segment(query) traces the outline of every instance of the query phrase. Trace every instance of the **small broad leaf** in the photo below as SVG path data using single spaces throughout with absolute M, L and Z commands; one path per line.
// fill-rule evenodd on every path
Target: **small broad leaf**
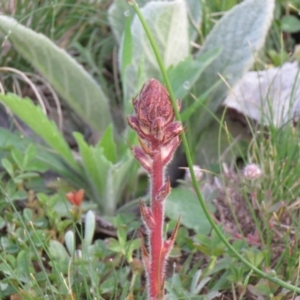
M 107 246 L 109 250 L 114 251 L 112 252 L 122 253 L 123 249 L 119 242 L 118 240 L 117 242 L 117 240 L 113 238 L 109 238 L 108 240 L 108 244 Z
M 14 176 L 14 171 L 13 166 L 9 160 L 5 158 L 3 158 L 1 162 L 2 162 L 2 165 L 10 176 L 13 178 Z
M 258 267 L 263 261 L 265 257 L 265 253 L 262 251 L 260 251 L 251 249 L 249 250 L 245 250 L 245 255 L 248 260 L 253 266 Z
M 130 240 L 128 243 L 128 247 L 127 252 L 131 255 L 133 251 L 139 249 L 141 246 L 142 242 L 141 238 L 136 238 L 138 239 Z
M 190 190 L 186 188 L 180 187 L 172 190 L 171 193 L 165 202 L 166 214 L 170 219 L 174 220 L 178 220 L 180 215 L 180 223 L 190 229 L 192 229 L 196 232 L 200 232 L 204 234 L 208 234 L 211 230 L 211 226 L 204 213 L 195 194 Z
M 16 149 L 12 149 L 11 152 L 12 157 L 14 161 L 17 165 L 20 170 L 24 170 L 23 167 L 23 162 L 24 154 L 20 151 Z
M 23 212 L 24 218 L 27 220 L 25 221 L 32 222 L 33 220 L 33 213 L 32 209 L 26 208 L 25 208 Z
M 52 260 L 64 261 L 67 259 L 69 259 L 69 256 L 64 246 L 59 242 L 55 240 L 50 240 L 49 245 L 48 251 L 49 251 L 50 256 Z
M 39 106 L 34 105 L 30 99 L 23 99 L 13 94 L 8 94 L 6 95 L 0 94 L 0 101 L 8 107 L 38 135 L 42 138 L 55 150 L 62 156 L 69 165 L 78 170 L 78 166 L 72 154 L 70 149 L 59 130 L 54 122 L 49 120 L 45 115 L 42 110 Z
M 296 16 L 292 15 L 286 15 L 282 17 L 281 22 L 281 30 L 286 32 L 289 33 L 295 33 L 300 31 L 300 21 Z
M 16 264 L 17 262 L 17 267 L 15 275 L 19 278 L 18 279 L 24 282 L 28 282 L 29 283 L 32 279 L 30 275 L 30 271 L 34 271 L 29 267 L 31 267 L 29 262 L 30 262 L 29 258 L 27 256 L 28 251 L 22 250 L 18 253 Z
M 13 193 L 8 195 L 11 201 L 18 200 L 22 200 L 27 199 L 28 196 L 26 191 L 22 190 L 18 190 L 20 191 L 16 191 Z
M 108 106 L 108 99 L 100 87 L 86 71 L 69 55 L 62 49 L 55 45 L 52 41 L 42 34 L 37 33 L 30 29 L 18 23 L 15 19 L 1 15 L 0 18 L 0 29 L 8 38 L 12 43 L 16 50 L 36 68 L 53 86 L 57 91 L 67 102 L 70 107 L 75 110 L 78 115 L 94 128 L 100 130 L 104 130 L 110 121 L 110 114 Z
M 23 160 L 22 169 L 25 170 L 28 164 L 28 163 L 32 161 L 36 155 L 36 147 L 32 144 L 30 144 L 26 149 Z
M 120 244 L 120 246 L 124 249 L 126 244 L 127 238 L 127 234 L 125 228 L 121 227 L 117 230 L 117 232 L 118 240 Z

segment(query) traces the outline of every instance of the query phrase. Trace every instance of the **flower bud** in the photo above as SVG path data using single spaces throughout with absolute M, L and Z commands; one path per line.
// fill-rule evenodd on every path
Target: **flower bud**
M 133 105 L 137 116 L 130 116 L 128 119 L 128 124 L 138 133 L 139 137 L 150 142 L 158 142 L 167 143 L 174 137 L 178 135 L 182 132 L 182 126 L 177 122 L 173 122 L 174 118 L 174 112 L 167 89 L 156 79 L 150 79 L 143 87 L 139 95 L 133 100 Z
M 83 202 L 84 195 L 84 191 L 85 190 L 81 189 L 77 191 L 72 191 L 66 194 L 66 197 L 69 202 L 73 205 L 77 206 L 81 206 L 82 200 Z
M 257 164 L 247 164 L 244 169 L 243 174 L 246 179 L 253 180 L 258 178 L 262 175 L 262 171 L 261 170 Z
M 139 95 L 135 98 L 133 102 L 134 108 L 138 116 L 140 122 L 147 126 L 151 127 L 152 123 L 159 117 L 164 124 L 170 123 L 174 118 L 174 114 L 172 105 L 170 101 L 169 95 L 167 89 L 157 80 L 152 78 L 144 85 Z

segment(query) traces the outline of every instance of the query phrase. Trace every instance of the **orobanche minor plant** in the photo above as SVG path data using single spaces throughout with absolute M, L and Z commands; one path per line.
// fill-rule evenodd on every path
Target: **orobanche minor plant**
M 143 87 L 139 95 L 132 101 L 137 116 L 130 116 L 127 123 L 138 133 L 141 148 L 136 146 L 132 148 L 133 154 L 143 167 L 149 174 L 151 189 L 151 202 L 150 207 L 147 207 L 144 202 L 140 201 L 140 205 L 141 215 L 147 231 L 147 242 L 149 249 L 147 249 L 144 242 L 142 248 L 143 262 L 146 270 L 148 289 L 148 300 L 164 299 L 164 283 L 165 279 L 164 272 L 167 257 L 173 246 L 179 225 L 179 219 L 171 237 L 167 241 L 163 237 L 164 209 L 164 201 L 171 190 L 169 180 L 166 180 L 164 173 L 167 165 L 171 160 L 180 142 L 179 136 L 183 129 L 180 122 L 174 122 L 174 113 L 168 92 L 164 86 L 156 79 L 150 79 Z
M 155 237 L 155 233 L 162 234 L 154 229 L 156 224 L 154 215 L 162 212 L 160 221 L 163 219 L 163 207 L 161 203 L 169 191 L 169 188 L 165 188 L 162 181 L 162 187 L 158 192 L 152 186 L 152 192 L 151 196 L 152 200 L 150 209 L 141 204 L 142 216 L 148 229 L 149 245 L 150 255 L 144 250 L 144 263 L 146 266 L 146 272 L 148 276 L 148 283 L 150 284 L 153 276 L 155 280 L 162 278 L 162 284 L 164 279 L 163 272 L 163 268 L 167 254 L 170 250 L 175 239 L 178 223 L 177 224 L 170 240 L 166 241 L 162 239 L 158 247 L 154 246 L 156 241 Z M 147 85 L 142 90 L 141 95 L 134 102 L 134 107 L 137 113 L 137 118 L 129 118 L 129 123 L 147 143 L 141 143 L 142 149 L 134 147 L 133 152 L 137 158 L 150 174 L 151 183 L 154 178 L 155 170 L 154 166 L 159 165 L 155 163 L 155 151 L 148 146 L 149 143 L 152 147 L 151 140 L 151 134 L 161 139 L 163 145 L 164 140 L 158 133 L 160 129 L 173 127 L 169 124 L 173 119 L 165 119 L 169 122 L 163 123 L 164 118 L 156 121 L 152 119 L 153 115 L 159 111 L 156 106 L 149 101 L 144 100 L 141 96 L 145 93 Z M 212 217 L 198 186 L 193 166 L 191 155 L 185 134 L 180 126 L 181 136 L 187 160 L 196 194 L 203 210 L 213 229 L 231 253 L 255 273 L 269 281 L 296 293 L 300 292 L 299 288 L 275 276 L 269 274 L 262 271 L 250 261 L 244 258 L 231 244 L 215 222 L 213 217 Z M 132 6 L 137 14 L 150 43 L 168 91 L 169 99 L 172 104 L 173 110 L 173 118 L 175 115 L 177 120 L 181 120 L 178 107 L 174 93 L 164 65 L 162 57 L 147 23 L 136 2 L 133 1 L 128 3 Z M 158 269 L 159 273 L 152 273 L 151 258 L 155 256 L 151 249 L 156 250 L 164 259 Z M 164 161 L 165 157 L 171 158 L 172 154 L 171 149 L 176 150 L 171 145 L 171 137 L 169 147 L 165 153 L 161 151 L 160 162 L 168 163 L 168 160 Z M 247 7 L 247 4 L 257 4 L 264 1 L 251 0 L 245 1 L 246 7 L 241 5 L 243 9 Z M 148 284 L 149 299 L 153 300 L 158 298 L 152 297 L 151 285 Z M 268 4 L 270 9 L 275 0 L 268 0 L 262 4 Z M 164 98 L 157 95 L 156 101 L 161 103 Z M 148 117 L 141 112 L 142 108 L 149 113 Z M 145 102 L 144 106 L 138 105 L 138 100 Z M 180 130 L 174 124 L 174 130 Z M 162 136 L 168 131 L 162 131 Z M 148 123 L 151 119 L 154 123 Z M 163 295 L 159 299 L 165 299 Z M 159 117 L 167 115 L 156 115 Z M 159 129 L 156 133 L 154 129 Z M 158 287 L 163 289 L 163 285 Z M 147 107 L 150 103 L 153 105 Z M 173 137 L 176 137 L 175 131 Z M 147 121 L 146 125 L 143 121 Z M 164 196 L 160 197 L 161 193 Z

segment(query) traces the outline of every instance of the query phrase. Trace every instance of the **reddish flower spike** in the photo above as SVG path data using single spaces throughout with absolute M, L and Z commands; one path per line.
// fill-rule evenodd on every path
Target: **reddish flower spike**
M 132 151 L 135 157 L 149 174 L 151 189 L 151 203 L 149 208 L 142 202 L 140 202 L 141 215 L 147 230 L 147 243 L 143 242 L 142 249 L 142 253 L 146 274 L 148 290 L 148 300 L 164 300 L 164 288 L 165 276 L 164 271 L 167 257 L 173 246 L 179 226 L 179 220 L 172 235 L 169 240 L 164 240 L 163 235 L 164 207 L 163 202 L 168 195 L 171 189 L 170 184 L 165 178 L 164 171 L 167 165 L 171 160 L 180 142 L 179 134 L 184 130 L 179 122 L 174 121 L 174 113 L 167 89 L 160 82 L 155 79 L 150 79 L 143 87 L 139 95 L 133 100 L 133 104 L 136 115 L 128 117 L 128 123 L 131 128 L 137 132 L 141 147 L 133 147 Z M 176 104 L 180 107 L 180 103 Z
M 69 202 L 73 205 L 77 206 L 81 206 L 81 204 L 83 200 L 85 191 L 82 189 L 81 189 L 77 191 L 72 191 L 66 194 L 66 197 Z

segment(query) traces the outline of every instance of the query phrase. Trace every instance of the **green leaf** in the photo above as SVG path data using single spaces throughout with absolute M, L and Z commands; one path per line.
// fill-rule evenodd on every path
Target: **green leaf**
M 189 104 L 181 113 L 181 118 L 182 122 L 184 122 L 188 120 L 191 116 L 192 115 L 196 112 L 199 107 L 204 107 L 207 102 L 210 94 L 220 83 L 221 85 L 221 81 L 217 82 L 207 90 L 199 97 Z
M 202 56 L 200 56 L 196 59 L 194 59 L 190 56 L 189 56 L 174 67 L 173 66 L 168 70 L 168 74 L 171 85 L 176 98 L 179 99 L 183 99 L 188 93 L 204 70 L 207 68 L 220 53 L 220 49 L 216 49 L 207 53 Z
M 124 45 L 122 53 L 122 62 L 121 60 L 122 66 L 121 68 L 122 72 L 122 78 L 124 78 L 125 70 L 128 65 L 131 64 L 132 60 L 132 45 L 131 26 L 131 19 L 129 16 L 125 18 L 125 22 L 124 41 Z
M 22 170 L 25 170 L 28 164 L 28 163 L 32 161 L 36 155 L 36 148 L 33 144 L 29 144 L 25 152 L 23 161 Z
M 37 177 L 39 177 L 39 174 L 35 172 L 28 172 L 20 174 L 13 179 L 15 180 L 20 180 L 29 179 Z
M 126 32 L 126 19 L 130 19 L 134 14 L 134 11 L 132 7 L 122 0 L 114 0 L 109 8 L 108 13 L 108 20 L 113 33 L 118 44 L 120 44 L 122 39 L 122 36 L 125 29 Z
M 20 250 L 19 244 L 17 244 L 11 240 L 6 237 L 1 237 L 0 242 L 0 243 L 2 249 L 1 250 L 10 254 L 14 254 L 19 252 Z
M 118 43 L 121 43 L 122 36 L 124 32 L 124 25 L 126 22 L 126 17 L 134 17 L 134 10 L 125 1 L 121 0 L 114 0 L 109 8 L 108 13 L 108 21 Z M 190 20 L 189 29 L 190 36 L 191 36 L 193 40 L 196 36 L 197 30 L 200 27 L 202 14 L 201 1 L 197 0 L 185 0 L 184 2 L 187 7 L 187 12 Z M 155 3 L 156 2 L 163 2 L 160 0 L 137 0 L 136 2 L 140 8 L 144 7 L 147 3 L 151 2 Z M 175 2 L 172 0 L 167 0 L 170 2 Z
M 180 187 L 172 190 L 170 194 L 165 203 L 166 216 L 173 220 L 177 220 L 180 216 L 180 221 L 182 225 L 186 226 L 187 228 L 192 229 L 196 232 L 200 232 L 204 234 L 208 234 L 211 230 L 211 226 L 209 222 L 206 218 L 204 213 L 194 192 L 186 188 Z
M 199 33 L 199 28 L 201 27 L 202 13 L 202 1 L 196 0 L 186 0 L 188 14 L 189 20 L 189 29 L 190 41 L 195 40 Z
M 68 230 L 65 235 L 65 243 L 68 250 L 71 256 L 72 255 L 75 253 L 75 236 L 73 231 L 69 230 Z
M 130 151 L 127 151 L 121 160 L 110 168 L 107 174 L 106 190 L 105 193 L 107 201 L 111 201 L 111 209 L 115 210 L 119 200 L 120 201 L 126 185 L 131 179 L 131 176 L 135 176 L 135 171 L 138 164 L 133 156 Z
M 259 251 L 254 249 L 248 249 L 250 250 L 245 250 L 245 256 L 252 265 L 256 267 L 260 267 L 259 266 L 263 261 L 265 257 L 265 255 L 263 251 Z
M 281 22 L 281 30 L 286 32 L 289 33 L 295 33 L 300 31 L 300 21 L 296 16 L 292 15 L 286 15 L 282 17 Z
M 23 200 L 28 198 L 27 192 L 25 191 L 19 190 L 21 191 L 16 191 L 15 193 L 10 196 L 10 200 Z
M 96 220 L 95 215 L 93 211 L 89 210 L 86 215 L 85 221 L 85 225 L 84 240 L 86 246 L 90 246 L 92 243 L 93 238 L 94 236 L 96 224 Z
M 2 160 L 2 164 L 5 169 L 12 178 L 14 177 L 14 171 L 13 166 L 9 160 L 5 158 L 3 159 Z
M 115 163 L 117 159 L 117 155 L 116 150 L 117 152 L 115 141 L 114 143 L 113 126 L 111 125 L 107 127 L 107 128 L 103 134 L 101 138 L 101 139 L 96 147 L 101 148 L 102 146 L 103 150 L 103 153 L 104 155 L 110 162 Z
M 126 246 L 129 246 L 126 249 L 126 253 L 125 253 L 127 261 L 130 262 L 132 261 L 133 257 L 133 251 L 134 251 L 140 248 L 142 243 L 141 238 L 137 238 L 139 239 L 130 240 L 127 244 Z
M 107 207 L 115 206 L 111 203 L 114 200 L 105 198 L 106 185 L 107 179 L 108 169 L 112 167 L 112 163 L 107 160 L 103 154 L 103 148 L 95 148 L 87 144 L 84 140 L 83 136 L 79 133 L 73 133 L 74 137 L 78 145 L 83 164 L 85 175 L 91 186 L 91 190 L 92 194 L 90 195 L 96 203 L 98 203 L 99 207 L 105 215 L 110 209 Z
M 17 165 L 20 170 L 23 170 L 22 165 L 23 167 L 23 162 L 24 154 L 20 151 L 16 149 L 12 149 L 11 152 L 12 157 L 14 161 Z
M 223 16 L 223 17 L 214 27 L 208 36 L 200 52 L 200 56 L 214 49 L 222 49 L 220 54 L 201 75 L 195 85 L 196 90 L 196 96 L 200 95 L 221 79 L 220 76 L 226 81 L 217 87 L 211 96 L 211 100 L 207 109 L 212 112 L 215 112 L 224 99 L 229 87 L 237 83 L 245 71 L 251 67 L 254 61 L 256 53 L 260 50 L 263 45 L 273 17 L 274 4 L 274 0 L 247 0 L 237 5 Z M 209 123 L 212 117 L 206 110 L 199 108 L 191 121 L 194 127 L 197 125 L 198 134 L 195 135 L 195 140 L 199 138 L 198 133 Z
M 37 149 L 36 154 L 34 160 L 30 162 L 26 169 L 28 171 L 33 171 L 44 172 L 48 170 L 51 170 L 56 172 L 74 184 L 74 187 L 83 188 L 87 191 L 88 189 L 88 183 L 83 176 L 81 168 L 77 171 L 66 164 L 62 158 L 58 154 L 54 153 L 51 149 L 45 147 L 39 144 L 34 145 Z M 0 127 L 0 149 L 3 151 L 10 151 L 15 148 L 23 153 L 24 153 L 29 145 L 34 142 L 28 138 Z M 79 168 L 79 165 L 76 166 Z
M 127 236 L 125 228 L 120 227 L 117 231 L 118 240 L 122 249 L 124 249 L 126 244 L 127 238 Z
M 110 114 L 108 106 L 108 100 L 101 88 L 85 70 L 69 55 L 62 49 L 57 46 L 49 39 L 45 36 L 34 31 L 18 23 L 15 19 L 1 15 L 0 18 L 0 30 L 6 35 L 13 45 L 15 49 L 37 69 L 53 86 L 57 91 L 67 102 L 70 107 L 75 110 L 78 115 L 90 125 L 97 130 L 104 130 L 110 121 Z
M 35 133 L 41 137 L 55 150 L 64 158 L 67 163 L 75 169 L 78 169 L 78 166 L 68 145 L 54 122 L 49 120 L 45 115 L 42 110 L 39 106 L 34 105 L 30 99 L 20 99 L 17 95 L 11 94 L 4 95 L 0 93 L 0 101 L 10 108 L 14 114 L 15 114 L 31 128 Z
M 141 10 L 144 17 L 154 37 L 165 64 L 165 67 L 168 68 L 172 65 L 177 65 L 183 59 L 189 55 L 189 43 L 187 7 L 185 1 L 160 2 L 148 2 Z M 132 42 L 132 48 L 134 51 L 134 59 L 131 65 L 127 67 L 125 77 L 125 99 L 126 101 L 130 101 L 137 94 L 144 82 L 153 77 L 158 78 L 162 77 L 154 54 L 147 37 L 137 16 L 135 16 L 133 20 L 131 28 Z M 123 40 L 123 44 L 120 49 L 121 54 L 125 46 Z M 125 107 L 129 106 L 125 102 Z
M 113 238 L 109 238 L 108 241 L 108 246 L 107 244 L 108 249 L 114 252 L 118 253 L 122 253 L 123 249 L 120 244 L 117 240 Z
M 110 161 L 107 158 L 104 154 L 107 149 L 97 146 L 98 147 L 89 146 L 84 140 L 84 139 L 80 133 L 74 133 L 74 137 L 79 147 L 79 149 L 82 159 L 86 180 L 90 183 L 92 194 L 90 195 L 98 205 L 104 215 L 112 215 L 115 213 L 116 207 L 121 198 L 121 196 L 125 186 L 130 179 L 130 172 L 135 170 L 134 166 L 135 160 L 128 150 L 121 160 L 114 164 Z M 114 147 L 111 141 L 109 143 L 110 147 Z
M 27 255 L 28 251 L 22 250 L 18 253 L 17 260 L 17 264 L 16 275 L 18 279 L 24 282 L 28 282 L 33 279 L 30 276 L 29 260 L 27 259 Z
M 50 240 L 48 250 L 52 261 L 53 260 L 57 260 L 62 262 L 69 258 L 69 256 L 64 246 L 59 242 L 55 240 Z
M 33 220 L 33 213 L 32 209 L 26 208 L 25 208 L 23 212 L 24 217 L 26 220 L 27 221 L 32 222 Z

